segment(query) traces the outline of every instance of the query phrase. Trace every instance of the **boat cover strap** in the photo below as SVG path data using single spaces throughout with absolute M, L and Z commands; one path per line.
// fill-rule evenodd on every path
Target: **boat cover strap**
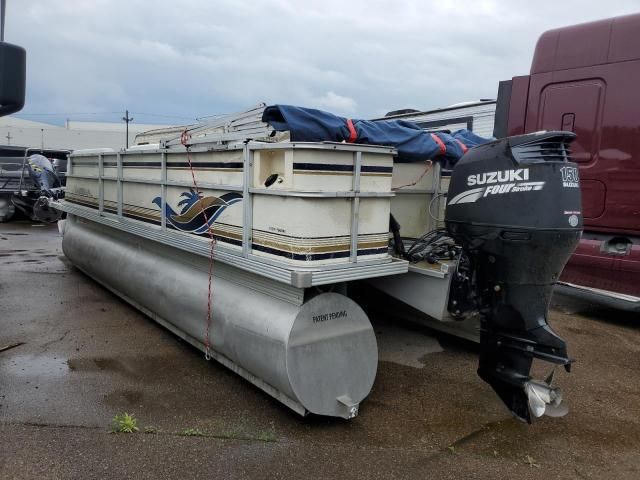
M 275 131 L 289 131 L 291 141 L 312 142 L 328 141 L 390 146 L 395 147 L 398 151 L 397 162 L 416 162 L 430 159 L 441 163 L 443 167 L 450 168 L 460 159 L 467 149 L 491 141 L 478 136 L 467 130 L 459 130 L 450 134 L 439 132 L 426 132 L 416 123 L 404 120 L 386 120 L 376 121 L 349 119 L 319 110 L 288 105 L 273 105 L 265 108 L 262 121 L 268 123 Z
M 439 155 L 445 155 L 447 150 L 446 146 L 442 140 L 434 133 L 430 133 L 431 138 L 435 141 L 439 149 Z
M 354 143 L 357 138 L 357 132 L 353 123 L 352 119 L 347 119 L 346 122 L 347 126 L 349 130 L 349 136 L 348 143 Z

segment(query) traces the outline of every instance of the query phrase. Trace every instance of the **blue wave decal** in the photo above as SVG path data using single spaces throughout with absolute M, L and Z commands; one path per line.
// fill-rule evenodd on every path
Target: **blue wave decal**
M 200 234 L 206 233 L 224 210 L 229 206 L 242 200 L 242 195 L 236 192 L 232 192 L 226 193 L 219 197 L 203 197 L 197 193 L 192 189 L 180 195 L 184 198 L 178 202 L 178 208 L 182 207 L 179 214 L 167 203 L 165 207 L 166 221 L 179 230 L 186 232 Z M 162 208 L 161 197 L 156 197 L 152 202 L 160 208 Z

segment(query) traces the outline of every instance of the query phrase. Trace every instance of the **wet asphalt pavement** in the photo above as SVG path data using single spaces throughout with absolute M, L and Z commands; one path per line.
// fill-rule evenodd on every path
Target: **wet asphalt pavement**
M 501 479 L 640 478 L 640 317 L 557 298 L 550 324 L 568 341 L 571 355 L 577 359 L 572 373 L 557 376 L 571 409 L 565 418 L 543 418 L 528 426 L 513 419 L 493 392 L 475 373 L 477 357 L 475 345 L 395 322 L 390 318 L 373 318 L 381 353 L 378 375 L 371 395 L 362 403 L 359 417 L 350 421 L 314 417 L 302 418 L 215 362 L 205 362 L 203 355 L 71 267 L 63 257 L 56 225 L 35 226 L 27 222 L 0 224 L 0 347 L 25 342 L 0 353 L 0 478 L 412 478 L 482 478 Z M 124 411 L 134 414 L 141 430 L 135 434 L 110 434 L 111 417 Z

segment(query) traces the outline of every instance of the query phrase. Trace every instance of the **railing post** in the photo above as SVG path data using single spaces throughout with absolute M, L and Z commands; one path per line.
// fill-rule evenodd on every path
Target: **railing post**
M 71 154 L 68 154 L 67 157 L 67 161 L 66 176 L 72 175 L 73 173 L 73 159 L 71 156 Z
M 167 153 L 162 151 L 161 158 L 161 229 L 166 231 L 166 209 L 167 177 Z
M 99 203 L 98 210 L 100 215 L 102 215 L 104 210 L 104 192 L 103 169 L 103 155 L 99 153 L 98 158 L 98 197 Z
M 428 217 L 429 225 L 434 222 L 429 230 L 433 230 L 438 228 L 438 220 L 440 209 L 440 194 L 441 172 L 441 167 L 439 162 L 434 162 L 433 167 L 432 176 L 433 194 L 432 201 L 436 208 L 435 215 L 432 214 L 431 207 L 431 203 L 429 206 L 428 213 Z
M 121 219 L 123 215 L 123 175 L 122 158 L 121 153 L 117 153 L 116 160 L 117 158 L 117 214 Z
M 360 184 L 361 172 L 362 152 L 358 151 L 353 154 L 353 180 L 352 189 L 353 193 L 351 214 L 350 237 L 350 262 L 355 263 L 357 262 L 358 249 L 358 234 L 359 220 Z
M 252 195 L 250 190 L 253 179 L 253 158 L 254 152 L 247 143 L 243 148 L 243 208 L 242 239 L 242 253 L 244 257 L 248 257 L 251 252 L 252 246 Z

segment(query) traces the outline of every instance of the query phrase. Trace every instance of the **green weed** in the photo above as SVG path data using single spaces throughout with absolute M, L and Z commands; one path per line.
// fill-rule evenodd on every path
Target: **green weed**
M 114 416 L 112 420 L 112 430 L 117 433 L 136 433 L 139 429 L 137 426 L 137 421 L 134 416 L 127 413 L 123 413 Z

